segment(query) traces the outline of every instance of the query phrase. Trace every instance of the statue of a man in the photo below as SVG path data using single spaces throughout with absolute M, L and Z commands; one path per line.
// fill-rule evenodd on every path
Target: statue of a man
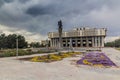
M 60 21 L 62 20 L 58 21 L 58 24 L 59 28 L 62 28 L 62 21 Z

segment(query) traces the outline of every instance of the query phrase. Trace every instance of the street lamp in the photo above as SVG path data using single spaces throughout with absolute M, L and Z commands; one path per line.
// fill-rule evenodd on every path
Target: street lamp
M 18 59 L 18 36 L 17 34 L 16 43 L 16 56 Z

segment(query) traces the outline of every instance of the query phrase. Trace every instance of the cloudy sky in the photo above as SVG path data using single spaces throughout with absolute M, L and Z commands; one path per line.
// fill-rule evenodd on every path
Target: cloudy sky
M 0 0 L 0 32 L 3 33 L 10 34 L 15 33 L 20 34 L 25 36 L 27 40 L 31 42 L 34 41 L 39 41 L 47 38 L 47 33 L 53 31 L 57 31 L 57 21 L 61 19 L 63 22 L 64 31 L 65 30 L 69 30 L 75 27 L 87 26 L 91 27 L 100 28 L 106 28 L 108 29 L 106 41 L 109 41 L 114 40 L 114 39 L 119 37 L 120 35 L 120 0 Z

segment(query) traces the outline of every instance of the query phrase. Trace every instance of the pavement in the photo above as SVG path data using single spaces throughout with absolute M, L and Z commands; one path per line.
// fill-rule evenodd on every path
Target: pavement
M 77 57 L 67 58 L 66 58 L 60 61 L 58 61 L 50 63 L 34 62 L 24 61 L 16 60 L 16 57 L 2 58 L 0 58 L 0 80 L 99 80 L 120 80 L 120 67 L 119 69 L 120 63 L 120 51 L 117 50 L 113 48 L 103 48 L 102 50 L 118 67 L 103 68 L 99 68 L 93 67 L 82 65 L 77 66 L 73 60 L 78 60 L 83 56 L 81 55 Z M 24 56 L 20 56 L 19 58 L 29 57 L 34 56 L 41 55 L 45 55 L 43 54 L 34 54 L 36 55 Z

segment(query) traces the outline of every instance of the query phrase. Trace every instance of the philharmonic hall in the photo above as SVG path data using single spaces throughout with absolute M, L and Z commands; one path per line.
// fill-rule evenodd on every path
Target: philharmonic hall
M 63 31 L 61 34 L 61 40 L 59 36 L 59 32 L 50 32 L 48 33 L 48 37 L 50 40 L 50 47 L 53 48 L 58 48 L 60 45 L 61 43 L 61 47 L 71 47 L 69 46 L 74 47 L 104 47 L 104 40 L 106 36 L 106 31 L 108 31 L 104 28 L 88 28 L 85 27 L 81 28 L 76 28 L 72 30 L 68 31 Z M 59 41 L 60 39 L 61 41 L 61 42 Z

